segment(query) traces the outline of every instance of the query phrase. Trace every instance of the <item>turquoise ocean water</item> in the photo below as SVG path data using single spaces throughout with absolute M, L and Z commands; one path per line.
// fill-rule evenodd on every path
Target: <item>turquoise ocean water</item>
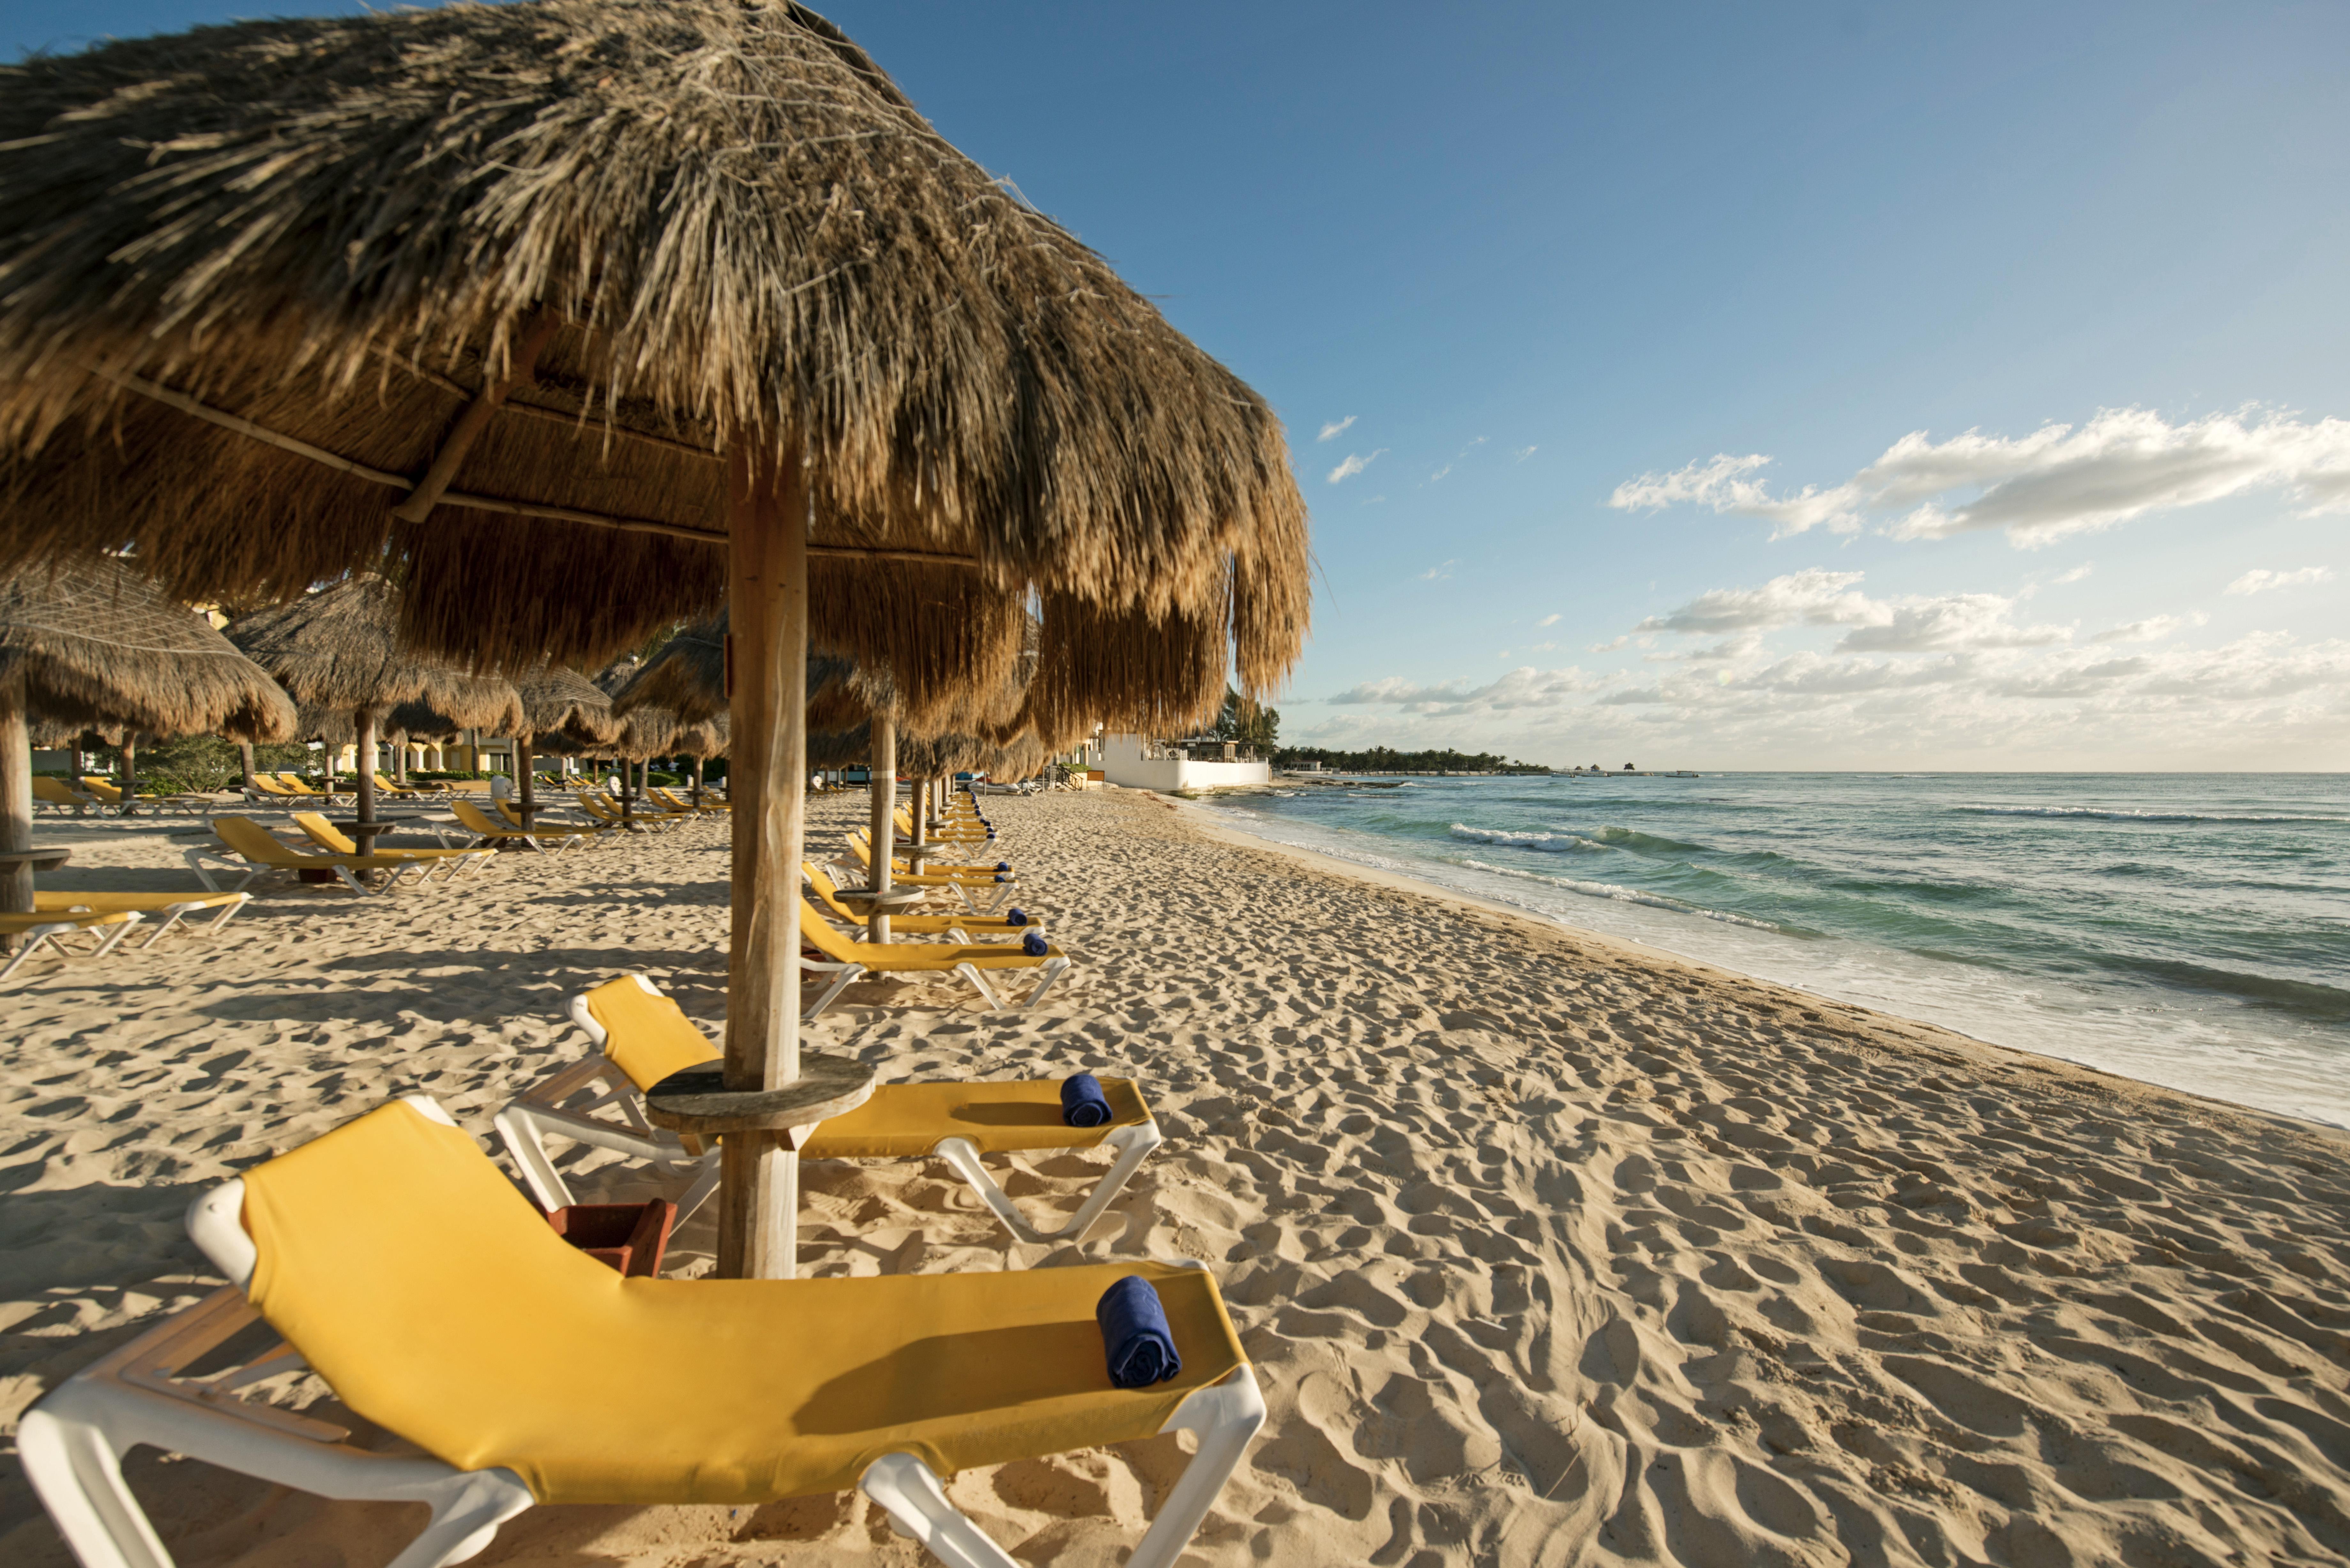
M 1306 787 L 1217 799 L 1210 806 L 1242 830 L 1492 898 L 1712 963 L 2012 1046 L 2255 1107 L 2350 1127 L 2350 775 L 1731 774 L 1683 778 L 1410 779 L 1396 789 Z

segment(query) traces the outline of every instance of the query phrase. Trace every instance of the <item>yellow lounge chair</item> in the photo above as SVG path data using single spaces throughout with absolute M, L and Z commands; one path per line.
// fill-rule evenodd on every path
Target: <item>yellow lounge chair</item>
M 1055 947 L 1035 957 L 1008 944 L 958 944 L 876 943 L 856 941 L 834 929 L 818 909 L 802 896 L 801 939 L 824 956 L 820 959 L 801 955 L 802 967 L 835 975 L 834 981 L 802 1015 L 809 1021 L 820 1015 L 847 986 L 868 974 L 951 973 L 967 981 L 978 991 L 992 1011 L 1027 1011 L 1039 1002 L 1071 963 Z M 1039 982 L 1016 1009 L 1007 1009 L 981 972 L 989 970 L 1026 970 L 1039 971 Z
M 37 909 L 31 913 L 0 913 L 0 936 L 16 940 L 22 944 L 0 971 L 0 982 L 9 979 L 45 945 L 62 957 L 68 953 L 61 939 L 78 932 L 95 931 L 100 936 L 89 957 L 102 957 L 112 951 L 143 915 L 136 910 L 71 912 Z
M 452 801 L 452 808 L 462 828 L 478 837 L 477 847 L 504 842 L 520 842 L 543 852 L 552 853 L 566 847 L 575 847 L 585 840 L 567 835 L 527 830 L 494 820 L 469 800 L 459 798 Z M 547 838 L 554 846 L 540 842 L 541 837 Z
M 363 894 L 377 892 L 359 879 L 364 873 L 383 873 L 386 878 L 382 891 L 390 891 L 405 874 L 413 873 L 421 883 L 434 861 L 353 855 L 306 856 L 282 843 L 259 824 L 244 817 L 224 816 L 213 819 L 211 826 L 223 846 L 223 850 L 188 849 L 182 858 L 209 891 L 239 890 L 260 876 L 273 870 L 330 870 L 346 887 Z M 234 888 L 224 889 L 215 883 L 207 866 L 242 874 Z
M 993 827 L 974 818 L 962 818 L 951 815 L 942 819 L 944 826 L 933 831 L 931 837 L 950 841 L 993 840 L 998 836 Z M 910 837 L 913 831 L 913 820 L 910 807 L 900 806 L 895 812 L 894 820 L 900 835 Z
M 536 1503 L 754 1505 L 858 1487 L 907 1533 L 955 1568 L 1012 1568 L 1013 1562 L 945 1499 L 940 1474 L 1191 1429 L 1199 1449 L 1164 1499 L 1128 1568 L 1171 1568 L 1263 1420 L 1264 1406 L 1213 1281 L 1202 1266 L 1141 1261 L 1014 1272 L 755 1281 L 684 1281 L 624 1276 L 568 1245 L 429 1096 L 416 1096 L 381 1107 L 210 1191 L 190 1209 L 189 1233 L 231 1285 L 73 1376 L 25 1414 L 17 1447 L 36 1490 L 68 1543 L 86 1563 L 159 1565 L 170 1561 L 120 1472 L 120 1455 L 145 1444 L 323 1496 L 424 1503 L 431 1516 L 394 1568 L 434 1568 L 477 1554 L 504 1521 Z M 1125 1277 L 1139 1277 L 1162 1304 L 1180 1369 L 1139 1389 L 1114 1386 L 1094 1305 Z M 260 1368 L 315 1371 L 345 1407 L 401 1441 L 405 1453 L 356 1445 L 345 1427 L 238 1397 Z M 259 1318 L 286 1342 L 201 1378 L 185 1372 Z M 600 1367 L 650 1380 L 644 1398 L 618 1398 Z
M 381 771 L 372 771 L 372 779 L 379 794 L 400 799 L 421 798 L 444 792 L 411 786 L 403 786 L 388 778 Z
M 104 804 L 95 795 L 78 788 L 62 778 L 47 774 L 36 774 L 33 778 L 33 800 L 36 807 L 47 807 L 53 811 L 69 808 L 77 815 L 86 815 L 90 807 Z
M 673 826 L 691 819 L 689 814 L 671 813 L 663 808 L 648 811 L 633 810 L 624 815 L 621 807 L 604 792 L 582 790 L 576 793 L 577 800 L 590 816 L 610 826 L 630 826 L 650 830 Z
M 84 775 L 80 783 L 96 803 L 120 812 L 129 805 L 135 805 L 159 808 L 196 809 L 214 804 L 209 796 L 182 794 L 167 795 L 141 793 L 127 799 L 119 786 L 109 781 L 93 775 Z
M 957 1172 L 1014 1235 L 1023 1241 L 1080 1241 L 1163 1137 L 1133 1081 L 1108 1077 L 1099 1081 L 1113 1110 L 1110 1123 L 1086 1129 L 1064 1121 L 1057 1081 L 884 1084 L 860 1107 L 800 1131 L 799 1154 L 807 1159 L 940 1158 Z M 575 1201 L 542 1141 L 549 1134 L 650 1160 L 666 1173 L 690 1163 L 695 1178 L 679 1202 L 679 1220 L 695 1212 L 719 1182 L 719 1150 L 696 1147 L 650 1127 L 639 1096 L 675 1071 L 719 1059 L 719 1052 L 682 1012 L 642 974 L 629 974 L 572 998 L 569 1015 L 601 1052 L 547 1077 L 497 1115 L 494 1125 L 540 1207 L 551 1211 Z M 1110 1147 L 1118 1156 L 1076 1211 L 1050 1231 L 1032 1224 L 1014 1206 L 981 1161 L 984 1154 Z M 618 1124 L 593 1114 L 608 1106 L 627 1119 Z M 566 1109 L 566 1104 L 592 1090 L 594 1098 Z
M 961 896 L 967 908 L 977 913 L 989 914 L 1003 906 L 1014 890 L 1016 877 L 1013 873 L 983 871 L 922 873 L 907 871 L 893 864 L 892 884 L 934 890 L 951 890 Z M 853 861 L 870 877 L 872 854 L 863 830 L 847 836 Z M 983 904 L 977 894 L 988 895 Z
M 348 792 L 322 790 L 311 787 L 298 774 L 288 771 L 281 771 L 273 774 L 289 796 L 322 804 L 332 805 L 339 804 L 348 798 Z
M 297 796 L 274 775 L 263 773 L 255 773 L 251 784 L 242 790 L 247 800 L 260 804 L 276 804 L 307 800 L 308 796 Z
M 143 949 L 151 947 L 185 917 L 208 910 L 220 911 L 204 928 L 209 933 L 218 933 L 252 898 L 244 892 L 213 893 L 192 897 L 176 893 L 109 892 L 36 889 L 35 896 L 36 913 L 134 913 L 142 920 L 156 914 L 163 917 L 140 946 Z
M 357 842 L 316 811 L 296 812 L 290 819 L 311 841 L 330 853 L 348 857 L 370 856 L 379 860 L 416 863 L 427 868 L 419 880 L 428 880 L 431 865 L 441 865 L 447 881 L 494 858 L 492 853 L 478 849 L 443 846 L 431 848 L 375 846 L 371 850 L 362 850 Z
M 1028 915 L 1018 924 L 1003 916 L 920 914 L 894 912 L 889 915 L 891 935 L 945 935 L 957 942 L 969 943 L 972 933 L 1022 936 L 1028 930 L 1043 931 L 1043 921 Z M 840 888 L 827 871 L 813 862 L 803 862 L 804 876 L 822 908 L 851 926 L 862 925 L 868 918 L 842 900 Z
M 551 820 L 543 815 L 547 807 L 541 805 L 539 820 L 526 826 L 533 836 L 566 837 L 577 844 L 598 837 L 610 831 L 610 826 L 600 822 L 587 824 L 567 823 Z M 503 821 L 510 826 L 521 828 L 526 826 L 520 812 L 511 801 L 494 798 L 492 803 Z
M 671 810 L 691 813 L 723 813 L 731 810 L 731 805 L 723 802 L 704 802 L 699 805 L 665 788 L 649 787 L 646 793 L 651 799 Z

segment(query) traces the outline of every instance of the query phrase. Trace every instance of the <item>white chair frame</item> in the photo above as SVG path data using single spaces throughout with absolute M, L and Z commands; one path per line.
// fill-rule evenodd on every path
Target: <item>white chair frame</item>
M 115 950 L 134 926 L 144 921 L 144 913 L 131 909 L 125 919 L 100 927 L 88 927 L 68 919 L 38 923 L 13 935 L 20 946 L 4 967 L 0 967 L 0 983 L 8 980 L 45 945 L 62 957 L 68 956 L 63 939 L 77 932 L 94 931 L 99 940 L 88 957 L 100 959 Z
M 83 1568 L 173 1568 L 172 1559 L 120 1472 L 121 1456 L 146 1444 L 316 1495 L 342 1500 L 421 1502 L 432 1511 L 428 1523 L 388 1568 L 443 1568 L 478 1554 L 504 1524 L 536 1501 L 519 1476 L 504 1467 L 467 1472 L 429 1457 L 384 1455 L 351 1446 L 347 1428 L 242 1397 L 248 1385 L 307 1365 L 282 1343 L 243 1366 L 201 1379 L 182 1376 L 182 1369 L 227 1341 L 259 1316 L 243 1296 L 258 1258 L 242 1223 L 243 1181 L 235 1179 L 196 1199 L 186 1220 L 191 1236 L 232 1283 L 68 1379 L 31 1407 L 19 1425 L 18 1450 L 36 1490 Z M 1265 1404 L 1246 1365 L 1185 1398 L 1161 1430 L 1193 1430 L 1200 1445 L 1128 1562 L 1128 1568 L 1172 1568 L 1266 1417 Z M 919 1457 L 899 1451 L 878 1459 L 859 1477 L 858 1489 L 886 1511 L 896 1532 L 919 1542 L 951 1568 L 1022 1568 L 948 1501 L 937 1476 Z M 422 1095 L 403 1097 L 428 1117 L 454 1125 L 434 1099 Z
M 608 1033 L 590 1013 L 585 994 L 572 997 L 569 1015 L 592 1044 L 596 1054 L 549 1075 L 499 1112 L 493 1124 L 541 1209 L 551 1211 L 577 1201 L 544 1144 L 550 1134 L 648 1160 L 667 1177 L 692 1170 L 692 1181 L 678 1202 L 680 1221 L 693 1213 L 717 1188 L 720 1166 L 717 1147 L 698 1151 L 648 1121 L 634 1083 L 603 1054 Z M 1109 1132 L 1101 1144 L 1117 1156 L 1079 1210 L 1050 1231 L 1029 1222 L 987 1169 L 977 1147 L 964 1137 L 943 1138 L 931 1152 L 956 1172 L 1014 1236 L 1024 1242 L 1081 1240 L 1163 1138 L 1155 1120 Z M 626 1120 L 619 1125 L 594 1114 L 609 1106 Z M 650 994 L 660 994 L 645 975 L 629 976 Z M 583 1104 L 566 1103 L 592 1089 L 596 1096 Z

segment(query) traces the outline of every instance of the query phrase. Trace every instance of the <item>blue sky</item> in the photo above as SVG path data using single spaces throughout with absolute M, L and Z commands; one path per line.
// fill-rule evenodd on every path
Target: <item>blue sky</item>
M 2350 767 L 2350 9 L 2337 5 L 1562 6 L 917 5 L 863 1 L 821 7 L 877 57 L 951 139 L 1080 235 L 1273 401 L 1288 423 L 1323 573 L 1314 639 L 1282 706 L 1284 738 L 1337 745 L 1460 744 L 1549 762 L 1708 767 Z M 253 13 L 206 0 L 0 5 L 0 47 L 16 52 Z

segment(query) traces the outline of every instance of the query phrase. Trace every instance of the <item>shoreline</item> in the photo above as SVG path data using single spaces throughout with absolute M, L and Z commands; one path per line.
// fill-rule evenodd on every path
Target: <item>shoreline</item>
M 2061 1069 L 2135 1092 L 2173 1096 L 2215 1110 L 2324 1137 L 2350 1150 L 2350 1127 L 2236 1102 L 2100 1068 L 2085 1063 L 1981 1038 L 1945 1024 L 1908 1017 L 1769 976 L 1756 974 L 1615 933 L 1580 926 L 1548 912 L 1450 888 L 1440 883 L 1248 833 L 1199 809 L 1199 802 L 1159 796 L 1202 836 L 1294 859 L 1320 870 L 1523 924 L 1534 932 L 1620 953 L 1643 962 L 1678 965 L 1713 981 L 1757 986 L 1783 992 L 1823 1008 L 1844 1010 L 1861 1021 L 1920 1032 L 1946 1044 L 1961 1046 L 2035 1065 Z
M 2350 1144 L 2350 1124 L 2228 1098 L 2178 1084 L 2168 1084 L 2080 1058 L 1973 1034 L 1963 1027 L 1903 1013 L 1884 1002 L 1870 1002 L 1822 987 L 1691 953 L 1632 936 L 1581 924 L 1558 912 L 1460 888 L 1404 870 L 1394 870 L 1248 831 L 1229 823 L 1228 816 L 1200 799 L 1177 799 L 1202 830 L 1309 863 L 1342 875 L 1419 891 L 1423 896 L 1513 917 L 1604 945 L 1616 945 L 1723 976 L 1775 987 L 1818 1002 L 1925 1030 L 1934 1030 L 1990 1051 L 2001 1051 L 2041 1063 L 2054 1063 L 2133 1086 L 2180 1096 L 2242 1115 L 2315 1131 Z M 2043 1013 L 2052 1022 L 2057 1015 Z

